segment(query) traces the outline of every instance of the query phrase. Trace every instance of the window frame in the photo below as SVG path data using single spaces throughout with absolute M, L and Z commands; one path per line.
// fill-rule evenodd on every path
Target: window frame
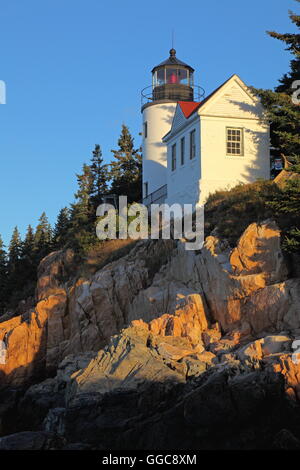
M 146 120 L 144 123 L 144 130 L 143 128 L 144 134 L 144 135 L 145 140 L 148 136 L 148 123 Z
M 182 167 L 185 163 L 185 136 L 183 136 L 182 138 L 181 136 L 180 143 L 180 159 L 181 165 Z
M 194 160 L 196 157 L 196 129 L 194 129 L 189 133 L 190 141 L 190 160 Z M 193 140 L 192 138 L 193 136 Z
M 225 141 L 226 149 L 226 156 L 231 157 L 243 157 L 245 156 L 244 147 L 244 128 L 242 127 L 240 127 L 226 126 L 225 133 L 226 131 L 226 143 Z M 240 153 L 229 153 L 228 150 L 228 145 L 229 143 L 233 143 L 235 142 L 239 142 L 240 144 Z M 233 140 L 229 141 L 228 136 L 228 132 L 229 130 L 240 131 L 240 137 L 241 135 L 240 141 L 236 140 L 236 141 Z
M 175 142 L 171 147 L 171 168 L 172 172 L 176 171 L 177 161 L 177 145 Z

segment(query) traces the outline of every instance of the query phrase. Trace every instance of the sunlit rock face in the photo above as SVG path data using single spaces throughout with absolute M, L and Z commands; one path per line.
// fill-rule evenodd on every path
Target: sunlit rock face
M 138 242 L 129 254 L 88 276 L 78 275 L 74 253 L 70 250 L 50 254 L 40 263 L 35 307 L 23 314 L 0 323 L 0 338 L 6 346 L 6 362 L 0 365 L 0 393 L 4 386 L 29 387 L 21 399 L 14 395 L 0 411 L 0 435 L 14 430 L 42 432 L 32 437 L 37 446 L 47 446 L 44 436 L 53 437 L 59 448 L 70 445 L 80 448 L 183 448 L 250 448 L 261 441 L 267 446 L 300 446 L 300 442 L 291 431 L 281 432 L 281 427 L 299 418 L 298 402 L 300 398 L 300 363 L 294 349 L 300 338 L 300 278 L 289 278 L 289 269 L 280 248 L 280 233 L 274 222 L 268 220 L 263 223 L 249 225 L 233 249 L 215 234 L 208 237 L 201 252 L 186 252 L 184 242 L 158 241 Z M 0 444 L 6 448 L 18 442 L 30 448 L 28 435 L 22 434 Z M 265 434 L 260 434 L 252 421 L 253 417 L 261 420 Z M 17 417 L 14 428 L 10 421 L 12 415 Z M 216 441 L 215 426 L 220 432 Z M 278 416 L 271 423 L 269 416 Z M 228 438 L 228 425 L 232 431 Z
M 55 373 L 59 363 L 69 354 L 98 350 L 109 341 L 110 337 L 117 332 L 128 323 L 127 314 L 129 306 L 139 291 L 151 284 L 154 274 L 170 257 L 174 244 L 171 240 L 160 242 L 141 242 L 125 257 L 104 267 L 90 278 L 74 279 L 75 265 L 74 253 L 70 250 L 50 254 L 41 263 L 38 270 L 37 297 L 36 307 L 31 311 L 0 324 L 0 340 L 4 340 L 6 347 L 6 364 L 0 364 L 1 379 L 0 384 L 22 385 L 43 376 Z
M 0 364 L 3 383 L 21 384 L 40 374 L 55 373 L 58 365 L 67 355 L 91 351 L 97 351 L 107 343 L 111 337 L 133 321 L 140 320 L 148 324 L 147 328 L 154 334 L 187 338 L 193 348 L 203 349 L 202 333 L 217 322 L 224 333 L 239 329 L 240 336 L 259 333 L 265 330 L 275 331 L 300 328 L 299 305 L 299 279 L 288 279 L 288 269 L 280 248 L 280 232 L 273 221 L 267 221 L 259 225 L 254 223 L 248 227 L 233 250 L 223 241 L 214 236 L 207 237 L 201 253 L 186 251 L 183 242 L 159 241 L 139 242 L 128 255 L 104 267 L 88 278 L 73 278 L 76 262 L 72 250 L 52 253 L 41 262 L 38 273 L 37 294 L 38 302 L 33 310 L 0 324 L 0 339 L 4 339 L 7 349 L 6 364 Z

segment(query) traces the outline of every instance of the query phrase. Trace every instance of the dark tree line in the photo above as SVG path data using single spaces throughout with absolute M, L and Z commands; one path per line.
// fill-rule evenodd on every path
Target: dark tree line
M 38 265 L 43 258 L 52 251 L 69 246 L 81 254 L 98 242 L 95 230 L 96 222 L 96 210 L 105 195 L 112 193 L 116 195 L 127 195 L 129 203 L 141 200 L 141 155 L 139 149 L 134 149 L 134 141 L 127 127 L 123 124 L 117 150 L 112 150 L 114 160 L 109 164 L 104 163 L 100 145 L 95 145 L 90 162 L 83 165 L 82 172 L 76 176 L 78 186 L 75 196 L 75 201 L 68 207 L 64 207 L 60 210 L 54 227 L 52 228 L 45 213 L 42 214 L 35 229 L 29 225 L 23 241 L 16 226 L 14 230 L 7 251 L 0 236 L 0 314 L 7 308 L 14 308 L 19 301 L 33 294 L 36 282 L 36 274 Z

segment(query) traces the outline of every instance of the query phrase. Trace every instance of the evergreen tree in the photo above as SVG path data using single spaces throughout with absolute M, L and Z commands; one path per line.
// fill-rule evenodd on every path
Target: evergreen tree
M 108 178 L 108 172 L 107 165 L 103 164 L 102 152 L 100 145 L 95 145 L 95 149 L 94 149 L 90 167 L 93 179 L 93 186 L 91 192 L 91 199 L 93 204 L 95 208 L 101 203 L 101 196 L 108 192 L 108 186 L 107 182 Z
M 7 256 L 5 251 L 3 242 L 1 236 L 0 237 L 0 314 L 2 313 L 3 309 L 6 304 L 7 288 L 8 285 Z
M 77 175 L 78 190 L 75 194 L 76 202 L 71 207 L 70 228 L 70 243 L 75 247 L 79 249 L 85 247 L 94 241 L 95 241 L 95 226 L 96 214 L 91 199 L 91 195 L 93 194 L 94 186 L 94 176 L 90 166 L 84 163 L 83 167 L 82 174 Z
M 34 239 L 34 247 L 37 257 L 38 262 L 44 257 L 51 251 L 52 234 L 52 230 L 45 212 L 43 212 L 39 219 L 39 222 L 36 228 Z
M 8 305 L 12 295 L 19 289 L 22 284 L 21 265 L 22 245 L 22 241 L 17 227 L 15 227 L 13 232 L 9 246 L 8 255 L 8 262 L 7 266 L 8 270 L 7 289 L 6 294 L 7 298 L 6 299 Z
M 8 268 L 9 274 L 10 276 L 15 275 L 18 271 L 20 264 L 21 255 L 22 251 L 22 242 L 18 228 L 19 227 L 15 227 L 12 236 L 9 246 L 8 261 Z
M 274 91 L 270 90 L 255 90 L 260 97 L 263 104 L 267 111 L 271 124 L 271 139 L 273 150 L 273 157 L 284 155 L 293 165 L 290 170 L 300 173 L 300 136 L 299 132 L 300 112 L 300 106 L 293 102 L 291 95 L 296 91 L 292 86 L 295 81 L 300 79 L 300 34 L 268 32 L 270 36 L 284 42 L 287 46 L 287 50 L 291 52 L 293 56 L 290 66 L 290 71 L 280 79 L 280 85 L 276 87 Z M 300 29 L 300 16 L 290 13 L 290 20 Z M 295 1 L 300 2 L 300 0 Z
M 64 247 L 68 241 L 70 228 L 70 213 L 69 208 L 65 207 L 60 210 L 60 211 L 57 218 L 53 233 L 53 246 L 55 249 Z
M 270 36 L 281 41 L 286 44 L 288 50 L 293 55 L 290 66 L 290 71 L 283 76 L 280 81 L 280 85 L 276 87 L 274 91 L 270 90 L 255 90 L 267 111 L 271 124 L 271 138 L 272 152 L 274 157 L 281 156 L 292 164 L 288 170 L 300 174 L 300 135 L 299 131 L 300 115 L 300 106 L 293 101 L 292 95 L 295 91 L 293 82 L 300 79 L 300 34 L 268 32 Z M 281 224 L 284 236 L 284 241 L 283 246 L 288 252 L 296 253 L 300 251 L 300 178 L 295 175 L 295 179 L 289 179 L 279 193 L 267 202 L 274 212 Z M 300 28 L 300 16 L 290 12 L 289 16 L 293 24 Z
M 84 208 L 87 213 L 87 209 L 90 205 L 90 199 L 93 192 L 94 186 L 94 179 L 93 174 L 89 165 L 85 164 L 84 163 L 81 174 L 76 175 L 77 178 L 78 188 L 77 192 L 75 193 L 75 197 L 78 203 Z
M 35 251 L 35 236 L 34 231 L 31 225 L 29 225 L 26 232 L 25 239 L 22 245 L 20 264 L 21 273 L 24 278 L 24 283 L 35 280 L 36 279 L 37 261 L 37 255 Z
M 111 164 L 110 176 L 112 180 L 111 188 L 111 192 L 118 195 L 127 195 L 128 199 L 128 202 L 138 202 L 141 198 L 141 181 L 142 159 L 139 150 L 134 148 L 134 140 L 131 135 L 127 126 L 123 124 L 121 134 L 118 142 L 119 150 L 112 150 L 115 160 Z
M 22 257 L 29 257 L 29 258 L 33 256 L 35 243 L 35 236 L 34 231 L 31 225 L 28 225 L 27 230 L 25 237 L 25 239 L 23 245 L 22 253 Z

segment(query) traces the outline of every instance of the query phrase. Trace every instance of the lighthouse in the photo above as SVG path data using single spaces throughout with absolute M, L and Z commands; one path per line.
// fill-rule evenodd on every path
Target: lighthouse
M 143 129 L 143 138 L 142 142 L 143 156 L 143 199 L 146 204 L 164 202 L 167 197 L 167 146 L 161 139 L 170 131 L 172 124 L 177 102 L 181 101 L 188 102 L 194 102 L 194 69 L 177 58 L 175 49 L 171 48 L 169 58 L 152 69 L 152 85 L 142 90 L 142 108 L 141 106 Z

